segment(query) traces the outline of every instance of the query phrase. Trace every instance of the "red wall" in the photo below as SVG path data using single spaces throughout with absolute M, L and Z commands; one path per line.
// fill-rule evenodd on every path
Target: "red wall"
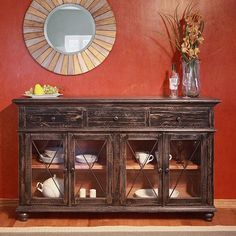
M 110 55 L 102 65 L 90 72 L 83 75 L 67 77 L 54 74 L 40 67 L 30 56 L 25 47 L 22 35 L 22 23 L 25 12 L 31 1 L 27 0 L 10 0 L 1 3 L 0 40 L 0 164 L 0 198 L 17 198 L 18 185 L 17 180 L 18 171 L 17 142 L 17 108 L 10 100 L 21 95 L 36 83 L 46 83 L 63 87 L 65 95 L 86 96 L 153 96 L 161 96 L 166 87 L 164 82 L 166 73 L 170 68 L 172 55 L 168 42 L 156 32 L 164 30 L 163 25 L 157 13 L 158 11 L 173 12 L 178 0 L 164 0 L 109 0 L 115 14 L 117 22 L 117 39 L 114 47 Z M 222 103 L 216 107 L 216 125 L 217 131 L 215 145 L 215 198 L 236 198 L 236 188 L 232 186 L 236 178 L 236 161 L 235 157 L 236 133 L 235 119 L 236 115 L 236 83 L 235 74 L 236 52 L 236 23 L 235 19 L 236 9 L 236 0 L 199 0 L 201 10 L 206 22 L 206 26 L 204 34 L 205 38 L 201 53 L 201 69 L 202 95 L 221 99 Z

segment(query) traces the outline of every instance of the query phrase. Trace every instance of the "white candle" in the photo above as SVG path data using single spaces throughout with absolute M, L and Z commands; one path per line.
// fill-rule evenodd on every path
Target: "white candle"
M 85 188 L 81 188 L 80 191 L 80 198 L 86 198 L 86 189 Z
M 96 189 L 90 189 L 90 198 L 96 198 Z

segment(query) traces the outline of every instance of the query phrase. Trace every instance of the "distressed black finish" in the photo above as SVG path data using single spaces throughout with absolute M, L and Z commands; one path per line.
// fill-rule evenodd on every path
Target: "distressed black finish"
M 214 128 L 214 106 L 220 101 L 216 99 L 199 98 L 193 99 L 146 98 L 65 98 L 53 99 L 32 99 L 24 98 L 14 99 L 13 102 L 19 106 L 19 195 L 20 201 L 17 210 L 20 220 L 27 220 L 28 213 L 39 212 L 146 212 L 150 213 L 163 212 L 203 212 L 208 221 L 212 219 L 215 208 L 213 204 L 213 190 Z M 64 164 L 65 184 L 65 193 L 62 199 L 34 199 L 31 195 L 31 141 L 38 138 L 52 140 L 62 139 L 66 160 Z M 74 199 L 74 179 L 78 170 L 75 170 L 73 145 L 75 139 L 86 140 L 86 138 L 106 142 L 107 168 L 107 177 L 106 197 L 101 199 Z M 200 181 L 202 187 L 200 198 L 190 199 L 168 199 L 169 162 L 168 157 L 170 150 L 170 143 L 176 140 L 194 140 L 200 144 L 201 165 L 202 173 Z M 156 171 L 159 181 L 159 196 L 155 199 L 126 199 L 126 188 L 127 174 L 126 157 L 127 153 L 126 144 L 133 140 L 148 140 L 157 146 L 161 157 Z

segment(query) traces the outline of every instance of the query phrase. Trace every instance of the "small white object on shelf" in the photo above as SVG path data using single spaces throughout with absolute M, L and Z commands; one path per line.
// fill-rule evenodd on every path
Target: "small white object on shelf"
M 85 188 L 81 188 L 80 191 L 80 198 L 86 198 L 86 189 Z
M 96 189 L 90 189 L 90 198 L 96 198 Z

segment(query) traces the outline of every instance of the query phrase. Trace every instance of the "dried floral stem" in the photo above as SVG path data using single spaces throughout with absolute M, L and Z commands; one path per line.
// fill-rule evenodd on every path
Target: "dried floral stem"
M 190 62 L 199 58 L 200 49 L 199 48 L 202 43 L 204 39 L 202 35 L 204 28 L 204 22 L 198 10 L 195 10 L 196 7 L 197 6 L 191 3 L 187 5 L 182 14 L 180 18 L 178 13 L 179 9 L 179 5 L 176 7 L 173 15 L 159 13 L 162 19 L 165 24 L 168 34 L 168 39 L 172 47 L 177 49 L 180 53 L 182 58 L 186 63 L 190 63 Z

